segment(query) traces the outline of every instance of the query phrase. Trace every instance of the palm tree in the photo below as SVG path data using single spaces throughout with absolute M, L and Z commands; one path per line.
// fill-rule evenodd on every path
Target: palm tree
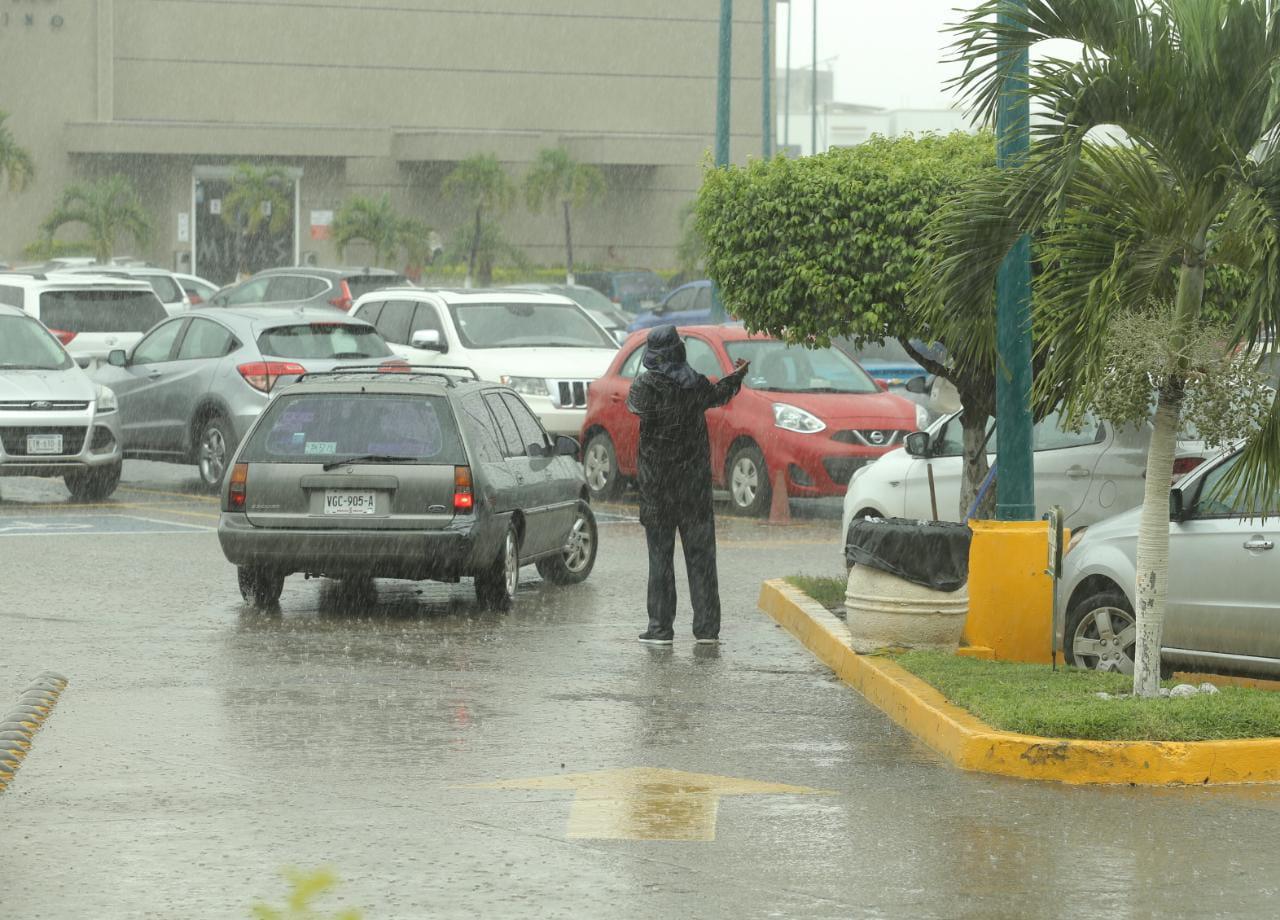
M 79 223 L 86 227 L 93 254 L 99 262 L 107 262 L 115 255 L 116 241 L 120 234 L 127 234 L 143 247 L 150 239 L 152 228 L 150 217 L 143 207 L 133 186 L 127 178 L 121 175 L 113 175 L 89 183 L 72 185 L 65 189 L 61 201 L 41 225 L 42 232 L 52 247 L 54 234 L 64 225 Z
M 575 162 L 565 148 L 549 148 L 539 152 L 525 180 L 526 199 L 531 212 L 540 213 L 547 208 L 554 209 L 557 204 L 563 207 L 566 253 L 566 283 L 572 285 L 574 281 L 571 218 L 571 209 L 597 200 L 602 197 L 605 187 L 604 176 L 597 167 Z
M 1204 341 L 1211 308 L 1204 299 L 1206 273 L 1229 267 L 1242 271 L 1249 293 L 1235 305 L 1234 324 L 1219 347 L 1254 341 L 1280 321 L 1280 160 L 1275 143 L 1280 122 L 1276 78 L 1280 62 L 1280 3 L 1272 13 L 1266 0 L 985 0 L 955 28 L 957 58 L 966 68 L 956 83 L 980 116 L 989 121 L 1017 55 L 1047 41 L 1067 38 L 1083 48 L 1077 60 L 1047 58 L 1034 65 L 1025 90 L 1037 115 L 1027 166 L 999 173 L 959 201 L 935 233 L 945 253 L 935 277 L 939 295 L 957 304 L 987 298 L 998 265 L 1020 233 L 1033 233 L 1049 258 L 1036 282 L 1034 319 L 1045 370 L 1036 383 L 1042 395 L 1060 396 L 1075 417 L 1116 380 L 1108 353 L 1108 331 L 1143 311 L 1164 318 L 1154 350 L 1171 357 L 1155 379 L 1156 397 L 1137 550 L 1136 631 L 1126 638 L 1136 639 L 1134 692 L 1147 697 L 1157 693 L 1168 574 L 1169 494 L 1176 438 L 1190 389 L 1200 380 L 1191 345 Z M 1235 483 L 1245 504 L 1280 487 L 1280 412 L 1272 401 L 1264 422 L 1249 440 Z M 1144 413 L 1150 411 L 1151 386 L 1146 378 L 1130 382 Z M 1100 127 L 1115 136 L 1108 144 L 1094 141 Z
M 350 198 L 344 203 L 335 216 L 332 229 L 333 236 L 340 258 L 344 258 L 345 247 L 358 240 L 370 245 L 374 251 L 373 261 L 376 266 L 385 267 L 383 263 L 397 252 L 401 246 L 405 219 L 397 213 L 391 204 L 389 196 L 383 195 L 380 199 L 358 196 Z
M 0 177 L 7 177 L 8 188 L 12 192 L 20 192 L 26 189 L 35 176 L 34 162 L 30 153 L 18 144 L 10 129 L 4 123 L 10 117 L 8 113 L 0 110 Z
M 494 154 L 476 154 L 460 162 L 445 179 L 442 188 L 445 194 L 464 202 L 475 211 L 474 229 L 470 235 L 472 244 L 468 253 L 468 265 L 464 287 L 471 288 L 475 274 L 479 246 L 483 236 L 482 225 L 485 212 L 504 214 L 511 209 L 517 188 Z
M 256 167 L 245 162 L 235 166 L 229 189 L 222 202 L 222 221 L 237 234 L 237 273 L 242 276 L 250 271 L 248 239 L 265 230 L 272 235 L 284 233 L 291 225 L 293 205 L 290 177 L 284 170 L 276 167 Z

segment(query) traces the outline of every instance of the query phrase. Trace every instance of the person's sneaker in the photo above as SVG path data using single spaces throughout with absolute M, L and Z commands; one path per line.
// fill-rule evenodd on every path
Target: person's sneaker
M 718 644 L 720 640 L 718 637 L 695 637 L 694 644 Z
M 647 631 L 639 635 L 639 641 L 642 643 L 657 645 L 673 645 L 673 638 L 669 637 L 664 637 Z

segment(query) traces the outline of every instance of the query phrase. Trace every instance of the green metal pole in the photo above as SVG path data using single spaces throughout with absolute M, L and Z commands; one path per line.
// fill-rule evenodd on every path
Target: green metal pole
M 728 166 L 730 159 L 730 91 L 732 56 L 732 0 L 721 0 L 720 12 L 719 47 L 716 119 L 716 134 L 715 163 L 718 168 Z M 718 291 L 718 285 L 712 284 L 712 307 L 710 320 L 713 324 L 725 321 L 726 313 Z
M 1026 234 L 1018 240 L 1000 267 L 997 278 L 997 334 L 998 362 L 996 376 L 997 430 L 997 516 L 1000 520 L 1017 521 L 1033 520 L 1035 512 L 1031 398 L 1032 375 L 1030 238 Z M 1029 147 L 1029 100 L 1027 93 L 1028 54 L 1024 49 L 1014 62 L 998 101 L 996 125 L 998 166 L 1010 169 L 1025 163 Z M 1017 24 L 1017 19 L 1001 13 L 999 20 L 1003 25 Z
M 762 0 L 762 151 L 764 159 L 770 159 L 773 155 L 773 143 L 775 131 L 773 123 L 772 84 L 773 57 L 771 43 L 771 6 L 774 0 Z

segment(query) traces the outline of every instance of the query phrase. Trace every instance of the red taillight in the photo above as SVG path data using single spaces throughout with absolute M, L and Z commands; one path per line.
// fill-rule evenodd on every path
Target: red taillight
M 233 468 L 231 474 L 226 510 L 231 511 L 244 510 L 246 499 L 248 463 L 236 463 Z
M 189 301 L 192 306 L 197 306 L 204 303 L 204 299 L 196 292 L 192 291 L 193 292 L 187 292 Z
M 401 359 L 393 359 L 381 363 L 378 368 L 380 372 L 389 373 L 406 373 L 410 372 L 411 366 L 408 361 Z
M 342 279 L 339 283 L 340 296 L 334 298 L 329 301 L 331 305 L 344 311 L 349 311 L 353 303 L 353 299 L 351 295 L 350 289 L 346 281 Z
M 305 367 L 292 362 L 253 362 L 237 366 L 238 371 L 249 385 L 255 389 L 265 393 L 269 393 L 279 378 L 283 376 L 296 376 L 306 373 Z
M 1173 478 L 1177 478 L 1188 473 L 1198 467 L 1205 460 L 1200 457 L 1183 457 L 1175 459 L 1173 466 Z
M 472 479 L 469 467 L 463 466 L 455 466 L 455 488 L 453 502 L 455 512 L 470 512 L 474 506 L 474 497 L 472 489 Z
M 55 336 L 64 346 L 69 345 L 76 336 L 76 332 L 54 329 L 50 329 L 49 332 Z

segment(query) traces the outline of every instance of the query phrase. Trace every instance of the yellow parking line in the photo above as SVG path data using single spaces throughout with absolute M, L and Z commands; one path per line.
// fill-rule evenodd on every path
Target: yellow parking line
M 158 495 L 175 497 L 198 502 L 217 504 L 221 499 L 211 496 L 143 488 L 125 485 L 121 485 L 118 490 L 136 493 Z
M 169 508 L 159 503 L 81 503 L 65 505 L 43 504 L 9 505 L 0 503 L 0 512 L 51 512 L 55 514 L 72 515 L 84 510 L 141 510 L 159 514 L 166 514 L 195 517 L 206 520 L 217 518 L 218 514 L 216 510 L 212 513 Z

